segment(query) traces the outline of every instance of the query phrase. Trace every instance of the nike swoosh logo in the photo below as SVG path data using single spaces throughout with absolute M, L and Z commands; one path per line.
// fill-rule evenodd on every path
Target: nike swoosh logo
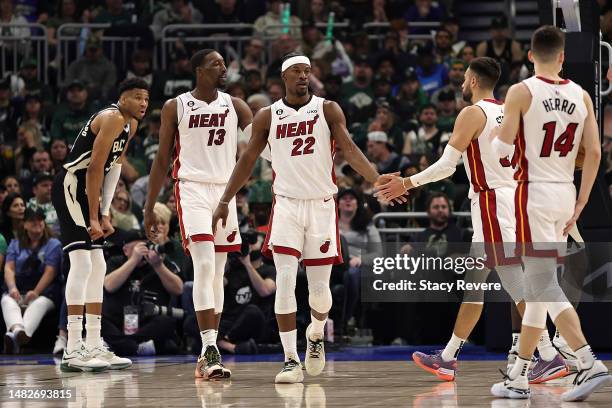
M 325 199 L 322 201 L 326 202 L 330 201 L 332 198 L 332 197 Z
M 287 115 L 283 117 L 279 117 L 279 120 L 283 120 L 289 116 L 290 115 Z
M 202 107 L 195 107 L 197 108 L 192 108 L 191 110 L 192 112 L 197 110 L 201 108 Z

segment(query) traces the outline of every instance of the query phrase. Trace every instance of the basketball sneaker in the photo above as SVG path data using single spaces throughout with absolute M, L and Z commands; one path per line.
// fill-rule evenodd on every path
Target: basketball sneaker
M 325 357 L 324 342 L 322 337 L 313 339 L 310 335 L 311 323 L 306 330 L 306 334 L 307 346 L 305 359 L 304 363 L 307 373 L 312 376 L 316 376 L 320 374 L 324 368 L 326 362 Z
M 206 347 L 204 354 L 199 356 L 196 364 L 195 375 L 196 378 L 213 379 L 228 378 L 232 375 L 230 371 L 228 377 L 226 377 L 221 362 L 221 357 L 217 347 L 210 345 Z
M 92 356 L 91 352 L 86 347 L 84 343 L 81 340 L 73 351 L 69 351 L 65 348 L 60 366 L 61 371 L 66 372 L 98 372 L 106 370 L 110 367 L 110 363 L 99 359 Z
M 525 376 L 519 376 L 515 379 L 511 379 L 506 373 L 502 373 L 505 381 L 494 384 L 491 388 L 491 394 L 499 398 L 522 399 L 527 399 L 530 395 L 530 391 L 528 381 Z
M 444 361 L 441 356 L 443 350 L 438 350 L 432 354 L 427 354 L 417 351 L 412 354 L 413 361 L 421 368 L 435 375 L 439 378 L 445 381 L 454 381 L 457 368 L 457 360 L 455 359 L 448 361 Z
M 565 341 L 563 338 L 555 334 L 552 339 L 553 346 L 557 349 L 558 352 L 565 360 L 566 365 L 570 374 L 577 374 L 579 370 L 578 365 L 577 358 L 574 352 Z
M 90 353 L 93 357 L 106 362 L 110 363 L 109 370 L 119 370 L 127 368 L 131 366 L 132 362 L 130 359 L 117 356 L 114 352 L 110 351 L 105 345 L 100 345 L 89 349 Z
M 603 387 L 607 385 L 612 385 L 612 376 L 609 375 L 607 367 L 599 360 L 595 360 L 593 366 L 590 368 L 579 371 L 574 381 L 572 389 L 564 393 L 561 398 L 564 402 L 578 401 L 582 401 L 587 399 L 589 395 L 599 388 Z
M 536 384 L 563 377 L 569 374 L 569 371 L 562 357 L 558 354 L 556 354 L 552 361 L 546 361 L 540 357 L 535 359 L 531 365 L 527 375 L 529 384 Z
M 279 384 L 286 383 L 300 383 L 304 381 L 304 377 L 301 364 L 297 361 L 291 358 L 289 360 L 284 362 L 284 366 L 282 370 L 276 375 L 275 379 L 275 383 Z

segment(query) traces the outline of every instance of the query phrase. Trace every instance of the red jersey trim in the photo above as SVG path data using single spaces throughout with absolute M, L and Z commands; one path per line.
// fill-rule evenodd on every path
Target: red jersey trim
M 564 85 L 570 83 L 570 80 L 568 79 L 562 79 L 561 81 L 557 81 L 553 80 L 540 76 L 536 76 L 536 78 L 549 84 L 560 85 Z
M 496 99 L 489 98 L 485 98 L 482 100 L 488 102 L 493 103 L 498 105 L 502 105 L 505 103 L 501 101 Z

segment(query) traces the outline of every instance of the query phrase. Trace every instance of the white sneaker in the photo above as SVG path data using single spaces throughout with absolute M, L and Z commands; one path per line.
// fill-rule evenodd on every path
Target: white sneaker
M 67 347 L 63 354 L 62 361 L 60 365 L 60 369 L 65 372 L 97 372 L 106 370 L 110 367 L 109 363 L 93 357 L 82 341 L 77 344 L 76 350 L 68 351 Z
M 306 371 L 309 375 L 316 376 L 320 374 L 323 370 L 326 362 L 325 357 L 324 342 L 322 337 L 319 339 L 311 339 L 310 334 L 311 324 L 307 327 L 306 332 L 307 345 L 304 366 L 305 364 Z
M 530 391 L 528 381 L 526 376 L 520 376 L 513 380 L 506 375 L 505 376 L 505 381 L 498 383 L 494 384 L 491 388 L 491 393 L 495 396 L 500 398 L 521 399 L 527 399 L 530 395 Z
M 93 357 L 106 362 L 110 364 L 109 370 L 119 370 L 127 368 L 131 366 L 132 362 L 130 359 L 117 356 L 104 345 L 100 345 L 89 349 L 90 353 Z
M 56 339 L 56 341 L 54 345 L 53 352 L 54 355 L 61 354 L 63 353 L 67 345 L 67 337 L 62 335 L 58 335 Z
M 561 399 L 566 402 L 575 401 L 582 401 L 587 399 L 589 395 L 599 388 L 603 387 L 607 385 L 612 385 L 612 376 L 609 375 L 607 367 L 599 360 L 596 360 L 591 368 L 580 371 L 575 379 L 573 388 L 562 395 Z
M 300 383 L 304 381 L 304 377 L 301 364 L 297 361 L 291 358 L 284 363 L 284 367 L 282 371 L 277 374 L 275 378 L 275 383 L 279 384 L 283 384 Z

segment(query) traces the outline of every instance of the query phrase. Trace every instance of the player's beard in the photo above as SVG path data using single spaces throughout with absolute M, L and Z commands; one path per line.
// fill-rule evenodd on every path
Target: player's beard
M 304 96 L 308 94 L 308 90 L 307 86 L 304 90 L 298 89 L 296 89 L 296 94 L 299 98 L 300 97 Z
M 471 89 L 467 88 L 469 89 L 464 90 L 462 93 L 463 100 L 466 102 L 472 102 L 473 93 L 472 93 Z

